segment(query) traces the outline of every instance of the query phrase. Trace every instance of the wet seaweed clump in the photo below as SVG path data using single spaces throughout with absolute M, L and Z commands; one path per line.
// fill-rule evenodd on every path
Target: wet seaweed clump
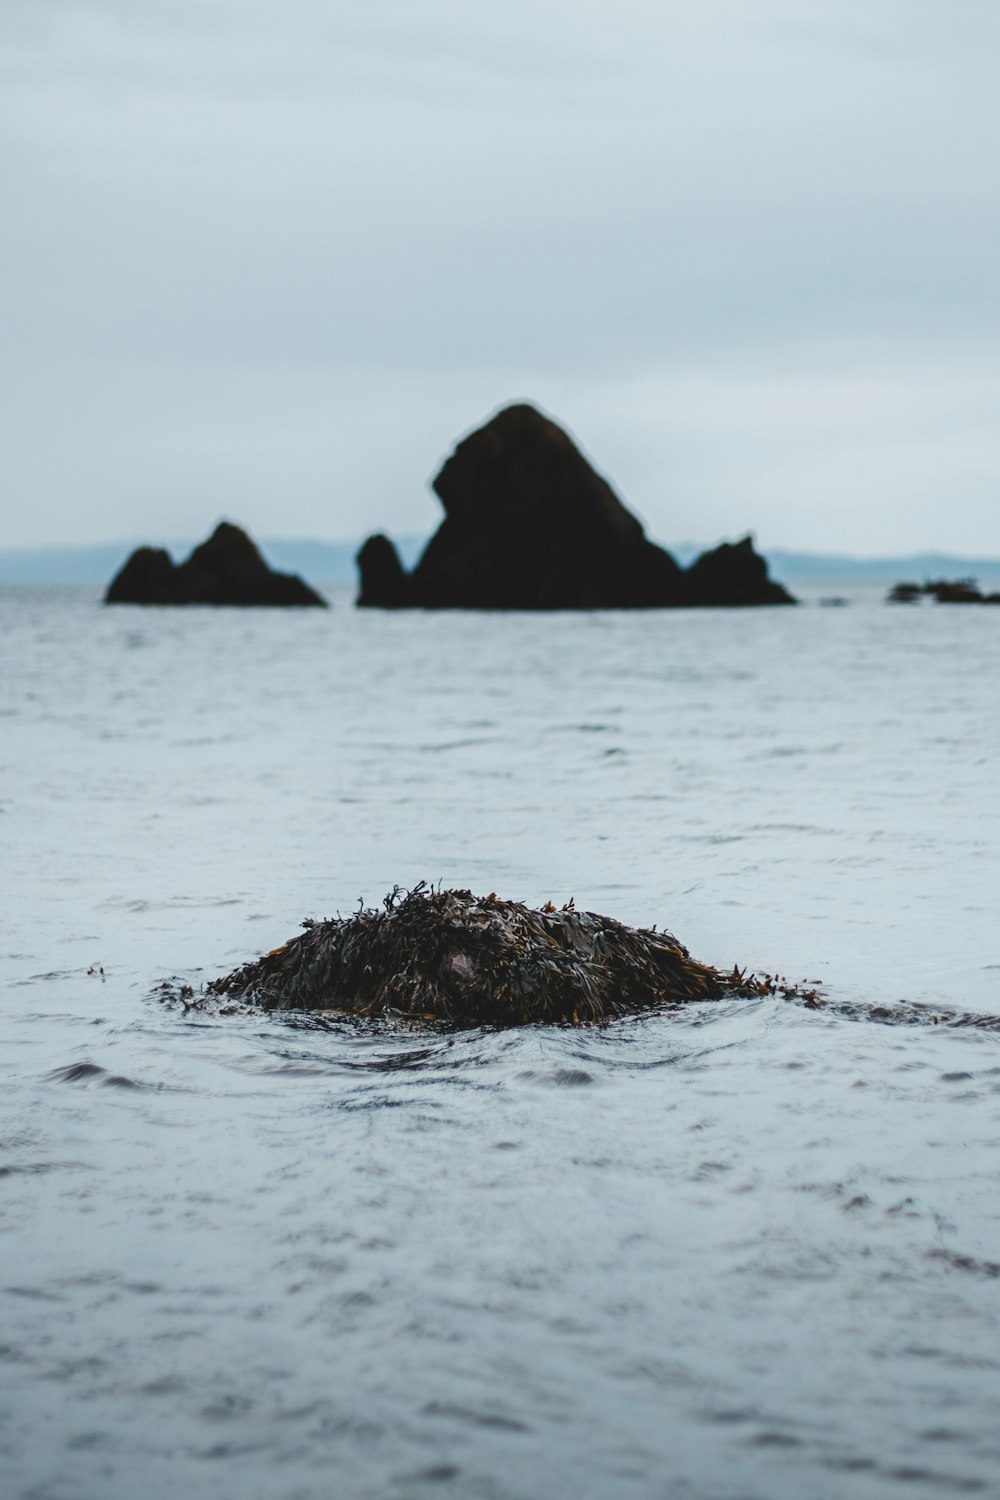
M 481 898 L 462 890 L 434 890 L 422 885 L 409 892 L 393 891 L 378 909 L 362 909 L 350 917 L 306 924 L 303 932 L 279 948 L 207 985 L 205 998 L 220 997 L 269 1010 L 331 1011 L 372 1018 L 397 1016 L 450 1023 L 507 1026 L 541 1022 L 590 1023 L 629 1013 L 750 992 L 756 987 L 738 970 L 726 973 L 695 961 L 675 937 L 664 931 L 631 928 L 615 920 L 568 906 L 535 909 L 491 895 Z

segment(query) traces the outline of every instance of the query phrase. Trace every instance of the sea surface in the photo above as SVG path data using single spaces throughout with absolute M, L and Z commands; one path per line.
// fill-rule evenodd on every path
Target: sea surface
M 478 1500 L 824 1500 L 1000 1494 L 1000 1035 L 933 1022 L 945 1010 L 1000 1012 L 1000 609 L 888 608 L 862 592 L 845 608 L 533 616 L 356 612 L 341 590 L 331 612 L 101 609 L 95 590 L 9 588 L 0 593 L 0 972 L 3 994 L 0 1106 L 0 1493 L 8 1500 Z M 813 1011 L 780 999 L 729 1001 L 597 1028 L 451 1032 L 180 1012 L 155 998 L 164 978 L 199 984 L 295 934 L 302 918 L 331 916 L 423 879 L 537 903 L 550 899 L 673 930 L 699 959 L 819 982 L 832 1007 Z M 926 1025 L 851 1018 L 851 1006 L 924 1006 Z

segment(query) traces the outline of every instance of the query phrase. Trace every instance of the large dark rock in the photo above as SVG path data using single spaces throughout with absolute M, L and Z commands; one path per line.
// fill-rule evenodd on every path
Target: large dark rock
M 648 540 L 639 521 L 621 503 L 605 479 L 595 471 L 564 430 L 527 404 L 508 406 L 459 444 L 433 482 L 446 516 L 411 574 L 405 572 L 391 543 L 382 536 L 369 538 L 359 554 L 361 606 L 496 609 L 573 609 L 674 607 L 695 604 L 754 604 L 794 602 L 784 589 L 768 581 L 766 565 L 748 541 L 728 550 L 738 555 L 732 561 L 707 554 L 686 574 L 669 553 Z
M 195 549 L 183 564 L 174 564 L 166 551 L 143 546 L 133 552 L 106 590 L 105 604 L 269 606 L 326 606 L 326 601 L 298 576 L 275 572 L 266 564 L 254 542 L 240 528 L 223 521 L 208 540 Z

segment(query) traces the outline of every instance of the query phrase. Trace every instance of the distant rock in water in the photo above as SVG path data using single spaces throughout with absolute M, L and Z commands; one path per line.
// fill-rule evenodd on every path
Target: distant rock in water
M 633 928 L 606 916 L 549 903 L 537 909 L 490 894 L 482 898 L 466 890 L 435 890 L 421 884 L 408 893 L 395 889 L 378 909 L 360 909 L 350 917 L 303 924 L 302 934 L 196 991 L 189 984 L 166 980 L 155 993 L 160 1002 L 227 1015 L 250 1007 L 270 1012 L 315 1012 L 325 1017 L 502 1027 L 532 1024 L 590 1024 L 648 1011 L 674 1012 L 685 1004 L 733 998 L 761 999 L 771 997 L 852 1020 L 913 1026 L 950 1026 L 1000 1033 L 1000 1015 L 934 1010 L 929 1006 L 901 1001 L 889 1006 L 828 998 L 812 980 L 798 985 L 773 974 L 720 970 L 695 960 L 677 939 L 664 930 Z
M 412 576 L 405 571 L 395 546 L 389 538 L 381 533 L 368 538 L 358 554 L 358 562 L 361 578 L 361 593 L 357 601 L 359 606 L 402 607 L 413 603 Z
M 640 523 L 622 504 L 605 479 L 595 471 L 564 430 L 527 404 L 508 406 L 459 444 L 432 484 L 445 509 L 445 518 L 412 572 L 406 573 L 391 542 L 383 536 L 370 537 L 358 555 L 361 583 L 358 605 L 388 608 L 551 609 L 637 608 L 795 603 L 785 589 L 768 579 L 766 562 L 755 553 L 750 539 L 706 553 L 686 572 L 668 552 L 648 540 Z
M 104 599 L 105 604 L 261 606 L 326 606 L 326 601 L 298 576 L 276 572 L 266 564 L 254 542 L 241 528 L 223 521 L 206 541 L 196 548 L 185 562 L 176 565 L 165 550 L 142 546 L 133 552 L 109 586 Z
M 724 544 L 699 556 L 687 570 L 686 581 L 689 593 L 688 604 L 707 606 L 733 606 L 794 603 L 793 599 L 784 587 L 769 578 L 766 560 L 755 551 L 751 538 L 747 536 L 735 544 Z
M 923 585 L 911 582 L 898 582 L 890 590 L 887 596 L 887 602 L 897 604 L 910 604 L 918 602 L 924 596 L 924 589 Z
M 910 604 L 919 602 L 924 596 L 933 599 L 936 603 L 951 604 L 1000 604 L 1000 593 L 983 594 L 974 578 L 926 581 L 921 584 L 910 582 L 898 582 L 888 593 L 887 602 L 897 604 Z
M 630 928 L 610 918 L 567 907 L 534 909 L 490 895 L 482 898 L 462 890 L 430 890 L 422 886 L 407 894 L 393 892 L 378 910 L 363 910 L 348 918 L 307 924 L 305 931 L 282 946 L 207 986 L 206 998 L 225 997 L 268 1010 L 333 1010 L 366 1017 L 403 1017 L 463 1024 L 518 1025 L 534 1022 L 588 1022 L 642 1010 L 759 991 L 761 987 L 738 971 L 724 973 L 697 962 L 668 932 Z

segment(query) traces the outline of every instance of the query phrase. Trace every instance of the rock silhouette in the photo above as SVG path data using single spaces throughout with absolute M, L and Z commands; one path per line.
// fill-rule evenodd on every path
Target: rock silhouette
M 403 607 L 413 602 L 412 577 L 406 572 L 392 541 L 381 533 L 368 537 L 357 557 L 361 579 L 361 592 L 357 601 L 358 606 Z
M 754 550 L 750 539 L 706 553 L 686 572 L 666 550 L 649 541 L 642 527 L 560 427 L 526 403 L 506 407 L 457 445 L 432 484 L 445 509 L 445 518 L 412 572 L 405 572 L 391 542 L 383 536 L 370 537 L 358 555 L 361 583 L 358 605 L 388 608 L 557 609 L 632 608 L 795 603 L 785 589 L 768 579 L 766 563 Z
M 735 544 L 724 544 L 699 556 L 687 570 L 688 604 L 709 606 L 733 606 L 767 604 L 785 604 L 794 602 L 784 587 L 769 578 L 766 560 L 755 551 L 751 538 L 747 536 Z
M 936 603 L 951 604 L 1000 604 L 1000 593 L 983 593 L 974 578 L 955 580 L 929 580 L 919 584 L 912 582 L 898 582 L 888 593 L 887 602 L 897 604 L 913 604 L 925 597 L 932 598 Z
M 326 606 L 326 601 L 298 576 L 276 572 L 267 565 L 254 542 L 244 531 L 229 522 L 221 522 L 207 540 L 196 548 L 185 562 L 176 565 L 165 550 L 142 546 L 133 552 L 107 588 L 105 604 L 268 606 Z

